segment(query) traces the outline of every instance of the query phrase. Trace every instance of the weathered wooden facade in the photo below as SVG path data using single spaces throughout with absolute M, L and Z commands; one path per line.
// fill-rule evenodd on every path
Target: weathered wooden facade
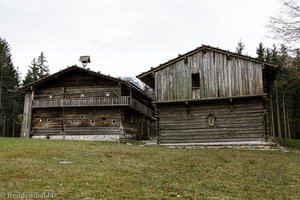
M 276 73 L 276 68 L 273 64 L 266 63 L 250 57 L 241 55 L 209 46 L 204 45 L 198 48 L 158 66 L 137 76 L 142 81 L 155 90 L 155 105 L 157 121 L 156 126 L 159 137 L 158 142 L 162 144 L 176 143 L 180 144 L 185 143 L 191 144 L 223 142 L 245 142 L 247 143 L 264 141 L 268 134 L 268 124 L 267 99 L 269 90 Z
M 71 66 L 50 76 L 28 85 L 21 90 L 25 95 L 23 119 L 21 131 L 22 137 L 51 138 L 113 140 L 117 140 L 122 132 L 133 137 L 146 137 L 150 135 L 151 124 L 153 123 L 153 114 L 151 100 L 146 94 L 132 83 L 108 76 L 75 66 Z

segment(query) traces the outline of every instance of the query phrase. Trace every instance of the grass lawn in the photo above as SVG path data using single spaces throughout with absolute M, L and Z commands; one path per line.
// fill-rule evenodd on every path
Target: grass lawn
M 300 140 L 292 139 L 276 138 L 276 140 L 278 143 L 279 144 L 284 147 L 296 149 L 300 149 Z
M 300 199 L 300 155 L 299 151 L 284 152 L 279 150 L 267 151 L 244 150 L 238 149 L 214 149 L 172 148 L 152 146 L 131 146 L 108 142 L 59 141 L 47 140 L 36 140 L 6 139 L 0 138 L 0 195 L 5 199 L 9 193 L 33 193 L 52 192 L 56 194 L 56 199 L 185 199 Z M 60 161 L 72 161 L 72 164 L 61 164 Z

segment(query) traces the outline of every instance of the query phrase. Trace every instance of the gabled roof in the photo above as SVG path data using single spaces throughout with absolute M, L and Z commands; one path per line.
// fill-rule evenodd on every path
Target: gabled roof
M 259 63 L 266 66 L 272 67 L 276 67 L 276 65 L 271 63 L 265 62 L 255 58 L 248 56 L 242 55 L 232 52 L 220 49 L 220 48 L 213 47 L 208 45 L 203 45 L 193 50 L 183 54 L 182 55 L 180 54 L 175 58 L 168 61 L 154 68 L 152 68 L 149 70 L 138 75 L 136 77 L 142 81 L 146 84 L 148 84 L 152 89 L 153 87 L 153 78 L 151 77 L 153 72 L 155 72 L 167 67 L 177 62 L 201 51 L 205 51 L 208 50 L 221 53 L 226 54 L 230 56 L 240 58 L 254 62 Z M 152 82 L 150 85 L 149 82 Z
M 58 77 L 75 70 L 81 71 L 100 78 L 104 78 L 118 83 L 119 82 L 129 87 L 134 89 L 143 95 L 149 98 L 150 98 L 146 93 L 134 84 L 128 81 L 125 81 L 119 78 L 117 78 L 107 75 L 102 74 L 99 72 L 95 72 L 88 69 L 84 69 L 84 68 L 74 65 L 69 67 L 68 67 L 51 75 L 50 75 L 38 80 L 24 86 L 19 89 L 19 92 L 24 92 L 28 90 L 31 90 L 32 87 L 36 87 L 40 85 L 49 81 L 56 80 L 57 78 Z

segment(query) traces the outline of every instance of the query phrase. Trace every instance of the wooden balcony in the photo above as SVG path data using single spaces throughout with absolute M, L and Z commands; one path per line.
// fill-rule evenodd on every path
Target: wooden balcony
M 44 108 L 65 107 L 80 107 L 99 106 L 129 106 L 137 111 L 142 113 L 150 117 L 154 117 L 153 111 L 134 99 L 133 99 L 128 96 L 123 96 L 119 97 L 110 97 L 88 98 L 66 99 L 34 99 L 32 102 L 32 108 Z

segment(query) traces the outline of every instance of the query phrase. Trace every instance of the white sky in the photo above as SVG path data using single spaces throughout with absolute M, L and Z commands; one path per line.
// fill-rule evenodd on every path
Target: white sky
M 25 76 L 27 69 L 34 57 L 38 57 L 42 50 L 47 58 L 51 74 L 74 64 L 81 66 L 78 60 L 81 55 L 90 55 L 92 63 L 87 66 L 93 70 L 114 76 L 135 76 L 156 66 L 204 44 L 227 50 L 234 51 L 239 39 L 245 44 L 247 53 L 251 56 L 256 56 L 255 52 L 259 42 L 263 42 L 267 46 L 271 47 L 274 42 L 265 36 L 269 33 L 266 27 L 269 17 L 276 14 L 280 6 L 280 1 L 275 0 L 168 0 L 0 0 L 0 37 L 6 39 L 10 45 L 14 64 L 19 67 L 21 74 Z

